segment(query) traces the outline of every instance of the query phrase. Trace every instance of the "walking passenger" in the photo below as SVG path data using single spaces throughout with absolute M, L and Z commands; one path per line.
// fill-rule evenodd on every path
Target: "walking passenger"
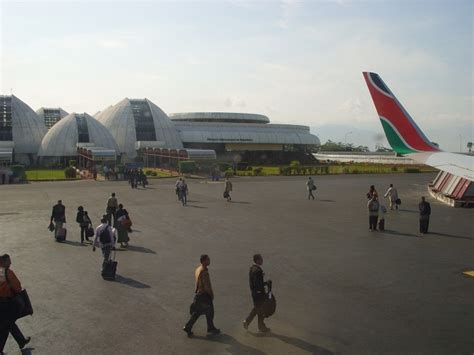
M 17 343 L 20 349 L 22 349 L 30 342 L 31 338 L 29 337 L 25 337 L 19 328 L 16 324 L 17 314 L 17 308 L 15 303 L 12 298 L 18 293 L 22 291 L 22 287 L 20 282 L 14 272 L 10 268 L 11 260 L 8 254 L 0 255 L 0 354 L 4 355 L 3 351 L 9 334 L 11 334 Z
M 178 185 L 179 191 L 179 198 L 181 201 L 183 206 L 187 204 L 188 187 L 186 182 L 184 178 L 183 178 Z
M 128 247 L 128 243 L 130 239 L 128 234 L 130 225 L 127 225 L 127 221 L 129 221 L 129 217 L 128 212 L 127 210 L 123 208 L 123 204 L 119 204 L 116 214 L 117 221 L 116 226 L 118 237 L 117 242 L 120 243 L 121 247 Z
M 393 187 L 393 184 L 390 184 L 390 185 L 384 196 L 386 198 L 388 197 L 390 205 L 390 210 L 393 210 L 394 205 L 397 210 L 398 210 L 398 206 L 397 201 L 399 197 L 398 198 L 398 193 L 397 189 Z
M 314 180 L 310 177 L 309 177 L 306 183 L 307 188 L 308 192 L 308 199 L 309 201 L 312 197 L 313 201 L 315 198 L 312 192 L 316 190 L 316 185 L 315 187 Z
M 254 306 L 247 318 L 244 320 L 243 325 L 246 330 L 256 315 L 258 318 L 258 328 L 260 332 L 266 332 L 270 331 L 270 328 L 267 328 L 264 322 L 264 315 L 263 306 L 266 297 L 265 286 L 271 284 L 271 280 L 264 282 L 264 274 L 262 269 L 263 257 L 259 254 L 253 255 L 254 265 L 251 266 L 249 274 L 249 282 L 251 293 L 252 298 Z
M 80 234 L 81 244 L 83 244 L 85 238 L 88 242 L 89 240 L 87 234 L 86 236 L 87 227 L 88 229 L 90 223 L 90 219 L 88 220 L 85 219 L 85 212 L 83 206 L 78 206 L 78 211 L 76 217 L 76 221 L 79 225 L 80 229 Z
M 59 229 L 63 228 L 63 224 L 66 223 L 65 210 L 65 206 L 63 205 L 61 200 L 58 200 L 57 204 L 53 206 L 52 211 L 52 213 L 50 223 L 54 222 L 55 230 L 54 228 L 55 236 L 56 236 Z
M 419 204 L 419 225 L 420 237 L 422 234 L 426 234 L 428 233 L 429 223 L 431 212 L 431 208 L 430 204 L 426 200 L 425 202 L 425 197 L 421 197 L 421 201 Z
M 226 178 L 225 181 L 225 187 L 224 196 L 227 200 L 228 202 L 231 201 L 231 193 L 233 189 L 233 187 L 232 183 L 229 178 Z
M 115 226 L 116 224 L 116 218 L 115 214 L 118 206 L 118 201 L 115 193 L 112 193 L 107 202 L 106 212 L 108 224 L 111 225 Z M 112 218 L 113 220 L 113 225 L 112 222 Z
M 214 296 L 211 284 L 208 268 L 210 264 L 210 259 L 208 255 L 201 255 L 200 260 L 201 265 L 196 268 L 195 273 L 195 296 L 194 301 L 191 307 L 191 316 L 189 320 L 183 328 L 189 337 L 193 336 L 192 328 L 199 317 L 204 314 L 206 316 L 207 326 L 207 333 L 216 334 L 220 333 L 220 330 L 216 328 L 213 322 L 214 314 L 214 309 L 213 302 Z
M 94 241 L 93 242 L 93 252 L 96 252 L 96 247 L 100 247 L 102 252 L 103 258 L 102 270 L 110 257 L 111 251 L 113 250 L 115 243 L 115 234 L 112 227 L 108 223 L 107 217 L 108 216 L 104 215 L 101 220 L 101 224 L 96 228 Z
M 176 181 L 175 186 L 175 191 L 179 201 L 181 201 L 181 197 L 180 193 L 182 181 L 182 178 L 181 177 Z
M 369 213 L 369 228 L 372 232 L 377 230 L 377 226 L 379 210 L 380 206 L 377 198 L 374 194 L 371 199 L 369 201 L 367 205 L 367 206 Z

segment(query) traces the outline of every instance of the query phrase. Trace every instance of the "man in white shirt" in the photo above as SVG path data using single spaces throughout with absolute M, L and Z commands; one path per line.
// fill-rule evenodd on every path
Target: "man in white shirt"
M 112 249 L 114 248 L 116 239 L 114 230 L 108 223 L 106 214 L 101 218 L 101 224 L 96 228 L 95 235 L 93 242 L 93 252 L 95 252 L 97 246 L 101 248 L 104 260 L 103 263 L 103 268 L 108 260 L 109 260 Z
M 398 211 L 398 205 L 396 202 L 398 199 L 398 194 L 397 189 L 393 187 L 393 184 L 390 184 L 390 186 L 383 197 L 389 197 L 390 209 L 393 210 L 393 206 L 395 205 L 395 207 Z

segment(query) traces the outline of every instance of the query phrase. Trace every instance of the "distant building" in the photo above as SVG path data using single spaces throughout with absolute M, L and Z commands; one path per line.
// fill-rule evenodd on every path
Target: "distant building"
M 36 112 L 38 116 L 43 119 L 45 126 L 49 129 L 60 120 L 68 115 L 68 113 L 61 108 L 47 108 L 43 107 L 39 109 Z
M 116 141 L 124 161 L 132 161 L 138 156 L 137 151 L 144 148 L 162 147 L 165 148 L 179 149 L 183 148 L 182 142 L 173 124 L 166 114 L 161 109 L 148 99 L 130 99 L 126 98 L 115 105 L 109 107 L 98 113 L 95 117 L 100 122 L 108 129 Z
M 185 147 L 205 149 L 214 149 L 217 153 L 230 152 L 259 151 L 283 151 L 297 149 L 304 151 L 309 147 L 321 145 L 317 136 L 310 134 L 310 129 L 306 126 L 283 124 L 271 124 L 268 117 L 260 114 L 217 112 L 190 112 L 169 114 L 178 132 Z
M 116 142 L 108 130 L 99 122 L 91 116 L 85 113 L 71 113 L 62 119 L 52 127 L 44 137 L 39 148 L 38 155 L 44 165 L 46 163 L 59 162 L 66 165 L 69 159 L 77 159 L 86 149 L 88 159 L 97 161 L 110 160 L 115 161 L 119 151 Z
M 3 159 L 5 159 L 27 165 L 34 164 L 36 161 L 38 149 L 47 130 L 44 123 L 36 113 L 26 104 L 14 95 L 0 95 L 0 146 Z

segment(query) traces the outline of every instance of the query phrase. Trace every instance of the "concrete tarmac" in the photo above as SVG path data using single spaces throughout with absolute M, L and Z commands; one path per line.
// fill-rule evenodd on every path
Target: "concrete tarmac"
M 174 192 L 174 179 L 151 180 L 150 188 L 133 190 L 124 182 L 50 182 L 0 186 L 0 253 L 10 253 L 13 268 L 30 295 L 36 314 L 18 321 L 18 326 L 33 339 L 24 354 L 371 354 L 472 354 L 474 350 L 474 279 L 463 275 L 462 270 L 474 270 L 473 225 L 474 209 L 454 209 L 427 198 L 432 205 L 431 234 L 419 238 L 417 204 L 421 195 L 427 196 L 427 183 L 435 176 L 431 174 L 405 174 L 401 175 L 368 175 L 316 176 L 316 201 L 307 201 L 305 187 L 306 177 L 278 177 L 234 178 L 233 202 L 223 200 L 223 183 L 189 179 L 189 206 L 181 206 Z M 101 252 L 93 253 L 90 245 L 81 246 L 75 217 L 77 206 L 83 205 L 97 226 L 111 192 L 116 192 L 119 202 L 124 204 L 134 223 L 129 250 L 117 250 L 118 274 L 116 282 L 105 282 L 100 276 Z M 215 323 L 222 331 L 222 335 L 207 337 L 204 317 L 196 322 L 194 339 L 188 339 L 181 329 L 188 317 L 194 290 L 194 270 L 203 252 L 211 256 L 210 274 L 215 294 Z M 246 332 L 241 323 L 252 307 L 248 284 L 248 273 L 253 253 L 263 253 L 265 277 L 272 279 L 277 303 L 276 314 L 266 321 L 272 332 L 265 335 L 258 334 L 256 320 Z M 372 183 L 382 196 L 389 183 L 394 183 L 402 200 L 401 210 L 387 213 L 385 232 L 369 232 L 365 194 Z M 67 209 L 68 242 L 56 243 L 47 228 L 52 205 L 61 198 Z M 9 354 L 21 353 L 10 336 L 5 351 Z

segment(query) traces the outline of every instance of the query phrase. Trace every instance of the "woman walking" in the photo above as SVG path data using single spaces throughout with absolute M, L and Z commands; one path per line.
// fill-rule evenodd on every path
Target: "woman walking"
M 116 213 L 117 223 L 117 233 L 118 235 L 117 242 L 120 243 L 121 247 L 128 247 L 129 238 L 128 231 L 130 227 L 130 223 L 127 221 L 130 221 L 129 216 L 127 210 L 123 208 L 123 204 L 119 204 L 118 209 Z
M 11 263 L 10 255 L 6 254 L 0 257 L 0 355 L 4 354 L 3 350 L 9 334 L 13 336 L 20 349 L 22 349 L 30 342 L 31 338 L 26 336 L 26 339 L 18 327 L 15 322 L 17 318 L 17 311 L 12 299 L 16 294 L 22 291 L 22 287 L 20 282 L 13 271 L 10 269 Z

